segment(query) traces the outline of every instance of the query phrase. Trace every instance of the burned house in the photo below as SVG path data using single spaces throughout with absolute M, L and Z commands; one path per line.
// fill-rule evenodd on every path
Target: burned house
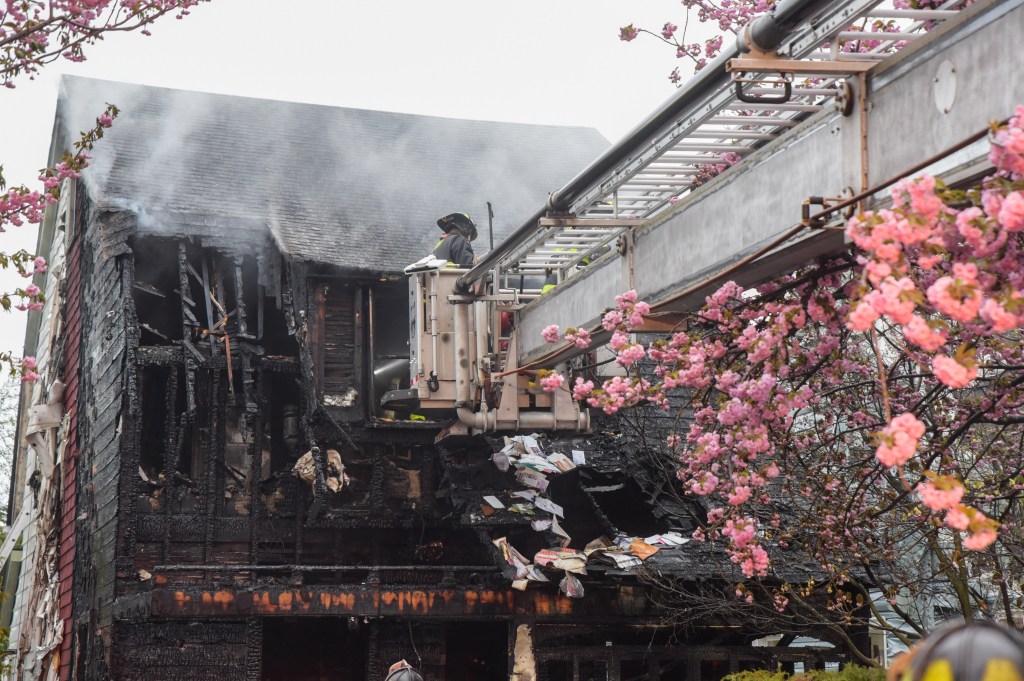
M 402 269 L 431 251 L 439 235 L 433 220 L 451 211 L 471 211 L 482 229 L 477 251 L 487 250 L 488 205 L 494 208 L 493 239 L 498 242 L 607 145 L 594 130 L 448 119 L 250 99 L 67 78 L 59 99 L 53 146 L 54 159 L 109 101 L 123 110 L 82 179 L 67 184 L 42 229 L 38 252 L 48 257 L 51 271 L 37 279 L 48 295 L 45 309 L 32 314 L 25 352 L 38 358 L 42 380 L 25 391 L 11 514 L 22 554 L 20 581 L 6 585 L 14 604 L 10 639 L 18 678 L 77 679 L 378 680 L 389 663 L 405 657 L 432 679 L 705 679 L 768 662 L 822 664 L 830 653 L 728 648 L 750 640 L 718 620 L 680 640 L 628 566 L 612 561 L 578 579 L 586 597 L 571 599 L 557 577 L 520 584 L 507 547 L 530 556 L 550 546 L 529 515 L 515 512 L 514 473 L 494 464 L 504 442 L 480 437 L 437 445 L 438 432 L 447 424 L 434 415 L 396 411 L 380 403 L 385 392 L 409 388 L 410 291 Z M 582 547 L 598 536 L 686 533 L 685 515 L 652 511 L 651 495 L 615 454 L 584 439 L 543 444 L 569 461 L 549 483 L 563 513 L 562 531 Z M 665 548 L 652 565 L 697 579 L 700 561 Z

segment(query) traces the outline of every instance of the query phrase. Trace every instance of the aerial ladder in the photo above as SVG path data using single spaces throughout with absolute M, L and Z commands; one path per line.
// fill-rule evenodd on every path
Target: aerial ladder
M 854 209 L 868 209 L 886 200 L 886 190 L 897 178 L 924 169 L 955 183 L 986 171 L 984 127 L 1024 101 L 1024 82 L 1004 75 L 1023 72 L 1024 56 L 1012 48 L 1014 26 L 1024 25 L 1024 0 L 945 1 L 923 9 L 900 9 L 883 0 L 780 0 L 773 12 L 750 22 L 739 39 L 615 145 L 548 198 L 547 203 L 469 270 L 437 269 L 410 273 L 410 389 L 386 394 L 388 408 L 402 407 L 438 420 L 453 420 L 449 433 L 544 431 L 587 432 L 590 414 L 571 399 L 569 379 L 554 394 L 542 391 L 533 377 L 537 370 L 557 370 L 569 376 L 573 359 L 585 351 L 568 344 L 544 344 L 539 331 L 549 324 L 589 328 L 597 346 L 607 338 L 598 324 L 605 307 L 617 293 L 634 288 L 659 314 L 649 330 L 667 329 L 729 278 L 750 286 L 846 249 L 842 226 Z M 918 119 L 911 136 L 892 119 L 909 111 Z M 560 283 L 552 292 L 541 296 L 542 282 L 553 277 Z M 708 167 L 733 166 L 708 182 Z M 864 32 L 871 25 L 885 25 L 885 32 Z

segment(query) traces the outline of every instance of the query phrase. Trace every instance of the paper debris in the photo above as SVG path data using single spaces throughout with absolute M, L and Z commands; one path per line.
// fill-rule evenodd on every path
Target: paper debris
M 565 576 L 559 584 L 559 591 L 570 598 L 582 598 L 584 594 L 584 588 L 580 580 L 568 572 L 566 572 Z
M 607 537 L 602 536 L 593 540 L 586 545 L 584 552 L 588 556 L 595 551 L 608 549 L 611 545 Z
M 634 555 L 642 560 L 645 560 L 659 551 L 657 547 L 649 544 L 638 538 L 634 538 L 630 545 L 630 552 Z
M 543 456 L 543 452 L 539 446 L 536 439 L 532 436 L 528 435 L 518 436 L 518 440 L 522 443 L 527 453 L 539 456 Z
M 507 472 L 510 468 L 510 460 L 504 448 L 503 450 L 494 453 L 491 458 L 492 461 L 501 472 Z
M 528 469 L 521 469 L 516 476 L 516 480 L 522 485 L 536 489 L 540 492 L 544 492 L 548 488 L 549 482 L 547 478 L 542 474 Z
M 531 516 L 536 515 L 536 511 L 532 505 L 528 503 L 515 503 L 508 508 L 512 512 L 524 515 L 528 515 Z
M 573 463 L 577 466 L 585 465 L 586 461 L 585 454 L 583 450 L 573 450 L 571 451 Z
M 564 518 L 564 512 L 561 506 L 544 497 L 537 497 L 533 504 L 540 509 L 559 517 Z
M 490 495 L 483 497 L 483 501 L 496 510 L 505 508 L 504 504 L 494 496 Z
M 527 578 L 529 581 L 546 582 L 550 581 L 535 565 L 529 565 L 527 571 Z
M 526 454 L 517 461 L 517 466 L 524 466 L 535 470 L 542 473 L 556 473 L 561 472 L 559 468 L 540 455 L 530 454 Z
M 511 586 L 514 589 L 520 591 L 525 591 L 528 584 L 528 580 L 524 579 L 517 579 L 512 581 Z
M 610 562 L 620 569 L 627 569 L 642 564 L 642 560 L 638 557 L 623 553 L 615 552 L 606 552 L 600 555 L 608 558 Z
M 535 555 L 534 560 L 535 564 L 543 566 L 556 568 L 579 574 L 586 574 L 586 557 L 582 554 L 570 549 L 545 549 L 540 551 Z
M 531 526 L 534 531 L 542 532 L 547 530 L 551 528 L 552 524 L 552 519 L 537 519 L 532 521 L 531 522 Z
M 559 542 L 563 548 L 571 542 L 571 538 L 561 527 L 558 522 L 558 516 L 552 516 L 551 521 L 551 531 L 555 536 L 559 538 Z
M 537 492 L 533 490 L 519 490 L 512 493 L 511 497 L 525 499 L 532 502 L 537 496 Z
M 553 453 L 547 457 L 547 461 L 554 465 L 562 472 L 567 472 L 574 469 L 576 467 L 572 460 L 571 460 L 563 454 L 559 453 Z
M 518 580 L 526 577 L 531 564 L 523 555 L 510 545 L 505 537 L 500 537 L 492 542 L 501 552 L 508 564 L 516 569 L 516 576 Z
M 683 545 L 691 540 L 686 538 L 675 532 L 669 532 L 669 533 L 653 535 L 644 539 L 647 544 L 656 545 L 662 545 L 671 547 Z

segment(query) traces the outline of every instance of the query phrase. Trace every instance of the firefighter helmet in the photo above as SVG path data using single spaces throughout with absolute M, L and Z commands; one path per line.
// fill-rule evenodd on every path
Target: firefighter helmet
M 907 652 L 901 665 L 898 657 L 890 671 L 890 678 L 900 681 L 1024 681 L 1024 640 L 1015 632 L 1004 626 L 985 621 L 949 625 L 936 631 Z
M 471 240 L 475 240 L 478 234 L 476 225 L 467 213 L 451 213 L 437 220 L 437 224 L 445 233 L 449 233 L 452 229 L 458 227 L 461 233 Z
M 390 666 L 385 681 L 424 681 L 422 676 L 405 660 L 403 659 Z

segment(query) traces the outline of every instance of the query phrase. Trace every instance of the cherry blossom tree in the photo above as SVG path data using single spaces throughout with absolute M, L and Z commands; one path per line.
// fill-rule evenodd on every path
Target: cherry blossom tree
M 993 126 L 990 160 L 996 171 L 976 187 L 952 190 L 928 175 L 900 181 L 892 188 L 890 206 L 854 216 L 845 227 L 853 245 L 844 255 L 748 290 L 730 281 L 667 336 L 643 343 L 636 334 L 653 310 L 632 291 L 621 295 L 601 323 L 618 362 L 629 373 L 598 383 L 586 376 L 575 377 L 573 396 L 610 415 L 636 406 L 668 410 L 681 401 L 677 427 L 665 435 L 662 454 L 675 460 L 682 496 L 701 500 L 702 515 L 694 538 L 723 548 L 749 581 L 737 594 L 752 607 L 768 607 L 806 620 L 813 591 L 834 619 L 869 617 L 898 633 L 928 625 L 908 604 L 908 598 L 939 598 L 964 617 L 991 616 L 996 607 L 1009 621 L 1024 601 L 1024 342 L 1024 106 L 1005 125 Z M 809 561 L 827 578 L 813 587 L 776 581 L 768 588 L 756 578 L 774 575 L 775 561 Z M 546 340 L 577 344 L 590 330 L 547 328 Z M 902 623 L 896 626 L 877 612 L 876 586 Z
M 208 0 L 4 0 L 0 5 L 0 84 L 13 89 L 18 78 L 32 78 L 45 65 L 61 58 L 76 62 L 85 61 L 85 50 L 110 33 L 140 30 L 144 35 L 157 18 L 170 14 L 181 20 L 195 5 Z M 0 233 L 11 227 L 20 228 L 41 223 L 47 205 L 57 203 L 63 180 L 76 178 L 88 165 L 91 150 L 119 113 L 116 106 L 109 103 L 104 111 L 98 112 L 95 127 L 82 133 L 70 152 L 55 166 L 40 172 L 38 189 L 25 186 L 7 187 L 0 164 Z M 0 306 L 4 311 L 41 309 L 44 301 L 43 292 L 33 283 L 8 291 L 0 291 Z M 25 278 L 47 271 L 45 259 L 22 250 L 10 253 L 0 250 L 0 269 L 14 268 Z M 31 381 L 37 379 L 35 359 L 27 356 L 19 361 L 9 352 L 0 350 L 0 363 L 8 366 L 12 375 L 21 374 L 22 380 Z

